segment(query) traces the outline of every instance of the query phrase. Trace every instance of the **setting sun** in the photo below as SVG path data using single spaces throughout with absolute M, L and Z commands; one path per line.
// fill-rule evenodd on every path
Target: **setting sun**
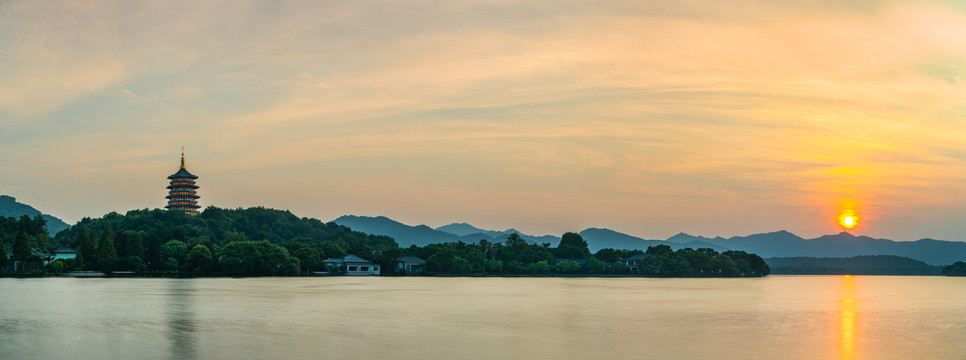
M 855 227 L 858 225 L 859 219 L 858 215 L 852 210 L 844 210 L 839 216 L 838 220 L 840 225 L 847 230 Z

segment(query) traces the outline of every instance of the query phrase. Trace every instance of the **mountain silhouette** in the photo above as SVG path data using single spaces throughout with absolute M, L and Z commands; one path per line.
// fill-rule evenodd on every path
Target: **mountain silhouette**
M 70 226 L 60 219 L 51 215 L 45 214 L 29 205 L 17 202 L 15 198 L 7 195 L 0 195 L 0 216 L 19 218 L 24 215 L 32 217 L 39 215 L 46 221 L 48 232 L 53 237 L 56 233 L 69 227 Z
M 787 257 L 842 258 L 869 255 L 891 255 L 911 258 L 933 265 L 947 265 L 959 261 L 966 261 L 966 242 L 925 239 L 907 242 L 853 235 L 847 232 L 810 239 L 806 239 L 784 230 L 774 232 L 731 237 L 706 237 L 680 233 L 665 240 L 645 239 L 603 228 L 588 228 L 579 233 L 587 242 L 591 253 L 604 248 L 644 250 L 653 245 L 669 245 L 672 249 L 689 248 L 711 248 L 717 251 L 739 250 L 758 254 L 764 258 Z M 411 226 L 383 217 L 347 216 L 339 217 L 335 222 L 366 233 L 393 237 L 401 247 L 461 241 L 465 243 L 476 243 L 483 239 L 492 242 L 504 242 L 509 235 L 518 231 L 514 229 L 499 231 L 482 229 L 467 223 L 454 223 L 434 229 L 425 225 Z M 555 247 L 559 242 L 559 237 L 548 235 L 536 236 L 519 233 L 522 238 L 531 243 L 549 243 Z

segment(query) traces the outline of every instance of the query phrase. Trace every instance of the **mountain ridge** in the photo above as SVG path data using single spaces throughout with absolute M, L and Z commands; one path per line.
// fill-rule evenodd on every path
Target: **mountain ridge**
M 7 195 L 0 195 L 0 216 L 18 218 L 24 215 L 32 217 L 40 215 L 46 222 L 49 235 L 52 237 L 62 230 L 69 228 L 68 224 L 62 220 L 52 215 L 46 214 L 27 204 L 17 202 L 15 197 Z
M 825 235 L 810 239 L 804 238 L 785 230 L 725 238 L 720 236 L 714 237 L 695 236 L 682 232 L 663 240 L 646 239 L 604 228 L 590 227 L 578 233 L 587 241 L 589 249 L 593 252 L 606 248 L 643 250 L 653 245 L 667 245 L 674 249 L 685 248 L 711 248 L 717 251 L 737 250 L 755 253 L 765 258 L 780 257 L 808 257 L 835 258 L 874 255 L 890 255 L 907 257 L 933 265 L 946 265 L 966 259 L 966 242 L 929 239 L 922 239 L 914 241 L 897 241 L 855 235 L 844 231 L 837 234 Z M 384 217 L 362 217 L 347 215 L 335 220 L 335 222 L 363 232 L 394 237 L 403 248 L 415 244 L 422 245 L 439 242 L 458 242 L 473 243 L 483 240 L 494 242 L 503 242 L 515 229 L 501 231 L 481 229 L 468 223 L 454 223 L 438 227 L 434 229 L 425 225 L 415 226 L 406 225 Z M 521 237 L 532 243 L 549 243 L 555 247 L 560 238 L 550 235 L 536 236 L 520 233 Z M 386 223 L 387 219 L 395 224 L 391 227 L 370 225 L 370 221 Z

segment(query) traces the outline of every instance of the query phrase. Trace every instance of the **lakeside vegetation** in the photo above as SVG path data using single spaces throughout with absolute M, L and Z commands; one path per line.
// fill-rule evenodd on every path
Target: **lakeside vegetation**
M 817 275 L 941 275 L 942 266 L 929 265 L 924 262 L 906 257 L 890 255 L 866 255 L 843 258 L 790 257 L 778 257 L 765 259 L 772 269 L 772 274 L 781 274 L 796 275 L 800 274 Z
M 197 216 L 191 216 L 179 211 L 153 210 L 132 210 L 125 214 L 111 213 L 99 218 L 86 218 L 52 238 L 47 235 L 45 225 L 41 217 L 0 218 L 0 236 L 4 239 L 14 238 L 15 259 L 28 259 L 30 248 L 49 253 L 67 244 L 78 251 L 76 259 L 55 261 L 37 272 L 53 274 L 82 270 L 111 272 L 130 271 L 143 276 L 296 276 L 326 270 L 322 260 L 354 254 L 381 265 L 383 275 L 405 275 L 395 268 L 395 260 L 404 255 L 413 255 L 426 260 L 425 275 L 495 276 L 518 275 L 555 275 L 570 276 L 625 275 L 671 277 L 716 277 L 767 276 L 771 270 L 761 257 L 741 251 L 718 252 L 712 249 L 682 249 L 674 251 L 667 245 L 652 246 L 645 251 L 605 249 L 591 255 L 585 240 L 575 233 L 564 234 L 558 246 L 528 243 L 517 234 L 511 234 L 505 242 L 482 241 L 471 244 L 461 242 L 399 248 L 392 238 L 365 234 L 333 223 L 324 223 L 316 219 L 300 218 L 289 212 L 258 207 L 246 209 L 225 209 L 210 207 Z

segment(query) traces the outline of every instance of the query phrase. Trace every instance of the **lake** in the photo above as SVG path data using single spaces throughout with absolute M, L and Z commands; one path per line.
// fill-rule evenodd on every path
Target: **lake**
M 0 359 L 322 359 L 893 359 L 966 359 L 966 278 L 863 276 L 772 276 L 750 279 L 554 278 L 362 278 L 358 277 L 214 279 L 0 279 Z

